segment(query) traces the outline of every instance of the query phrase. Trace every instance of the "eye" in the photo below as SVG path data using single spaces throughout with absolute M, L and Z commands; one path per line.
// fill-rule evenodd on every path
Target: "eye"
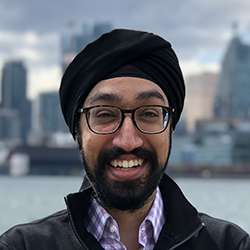
M 89 117 L 91 122 L 93 122 L 96 124 L 104 124 L 108 123 L 113 122 L 119 119 L 119 109 L 112 108 L 108 107 L 96 107 L 91 110 Z
M 151 107 L 147 108 L 143 108 L 138 110 L 137 114 L 137 118 L 143 121 L 154 121 L 158 120 L 161 115 L 161 112 L 159 108 L 156 108 Z
M 159 116 L 158 112 L 157 112 L 153 110 L 147 110 L 143 112 L 143 116 L 148 117 L 153 117 L 151 118 L 155 117 L 158 117 Z
M 105 118 L 112 117 L 116 117 L 116 113 L 114 111 L 110 110 L 100 110 L 96 112 L 95 112 L 94 116 L 97 118 Z

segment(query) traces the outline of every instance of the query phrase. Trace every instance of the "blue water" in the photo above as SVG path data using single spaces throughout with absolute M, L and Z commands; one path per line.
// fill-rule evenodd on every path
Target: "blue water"
M 54 212 L 65 208 L 63 197 L 69 193 L 77 191 L 81 183 L 81 177 L 27 177 L 17 178 L 0 176 L 0 234 L 15 224 L 23 223 L 46 216 Z M 208 213 L 213 216 L 229 220 L 239 225 L 250 233 L 250 180 L 244 179 L 184 179 L 180 178 L 175 180 L 182 188 L 186 196 L 200 211 Z

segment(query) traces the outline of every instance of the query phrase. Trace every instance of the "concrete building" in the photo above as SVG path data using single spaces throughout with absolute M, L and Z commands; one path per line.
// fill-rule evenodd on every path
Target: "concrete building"
M 170 160 L 171 165 L 183 167 L 184 166 L 188 166 L 194 170 L 195 169 L 206 167 L 210 168 L 217 167 L 221 167 L 226 168 L 231 166 L 233 162 L 233 158 L 232 154 L 233 148 L 233 129 L 231 125 L 227 121 L 215 120 L 203 120 L 198 122 L 197 122 L 194 135 L 178 136 L 173 136 L 172 154 Z
M 213 107 L 215 96 L 218 78 L 218 74 L 209 72 L 200 74 L 194 75 L 187 77 L 186 82 L 186 99 L 184 109 L 184 114 L 186 118 L 187 124 L 189 131 L 193 131 L 196 122 L 200 120 L 213 118 Z
M 243 166 L 250 168 L 250 120 L 246 121 L 236 122 L 235 127 L 233 135 L 233 143 L 232 148 L 233 146 L 232 153 L 232 160 L 234 165 Z
M 196 146 L 195 164 L 199 166 L 217 167 L 228 167 L 232 165 L 232 137 L 229 133 L 228 135 L 204 135 L 202 139 L 202 140 L 195 144 Z
M 169 164 L 174 166 L 177 167 L 177 166 L 184 167 L 191 165 L 193 166 L 197 163 L 195 161 L 196 155 L 196 147 L 194 143 L 194 141 L 192 137 L 188 135 L 182 136 L 180 136 L 173 134 L 172 147 L 169 162 Z
M 75 147 L 71 148 L 39 146 L 29 146 L 18 146 L 14 148 L 9 152 L 8 159 L 8 165 L 9 173 L 16 176 L 19 175 L 75 175 L 79 176 L 84 173 L 84 169 L 81 161 L 79 152 Z
M 0 141 L 3 142 L 8 145 L 13 144 L 19 143 L 21 138 L 20 133 L 20 121 L 19 117 L 18 112 L 12 109 L 8 109 L 2 108 L 0 110 Z
M 34 121 L 33 129 L 35 132 L 44 136 L 50 136 L 54 133 L 59 132 L 66 132 L 67 130 L 65 123 L 63 119 L 60 107 L 59 100 L 58 92 L 56 91 L 52 91 L 54 92 L 41 93 L 35 101 L 33 111 L 33 123 Z
M 1 107 L 7 109 L 17 112 L 20 125 L 20 134 L 22 142 L 26 142 L 30 129 L 31 123 L 30 119 L 31 115 L 31 107 L 30 102 L 27 98 L 27 71 L 22 61 L 11 61 L 5 63 L 3 67 L 2 74 L 2 103 Z

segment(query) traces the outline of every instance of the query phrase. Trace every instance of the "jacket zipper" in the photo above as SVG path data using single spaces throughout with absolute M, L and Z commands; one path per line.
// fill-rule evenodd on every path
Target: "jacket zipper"
M 176 244 L 169 249 L 170 250 L 176 249 L 178 247 L 183 244 L 190 239 L 196 234 L 199 233 L 200 230 L 204 227 L 205 227 L 205 223 L 201 222 L 203 223 L 193 232 L 183 240 L 180 242 Z

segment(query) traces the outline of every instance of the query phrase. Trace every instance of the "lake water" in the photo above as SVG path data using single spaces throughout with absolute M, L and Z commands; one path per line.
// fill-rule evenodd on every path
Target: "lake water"
M 63 197 L 69 193 L 77 191 L 81 183 L 81 177 L 25 177 L 17 178 L 0 176 L 0 234 L 15 224 L 23 223 L 46 216 L 54 212 L 65 208 Z M 213 216 L 229 220 L 239 225 L 250 233 L 250 179 L 187 179 L 179 178 L 175 181 L 180 185 L 186 196 L 200 211 L 208 213 Z

